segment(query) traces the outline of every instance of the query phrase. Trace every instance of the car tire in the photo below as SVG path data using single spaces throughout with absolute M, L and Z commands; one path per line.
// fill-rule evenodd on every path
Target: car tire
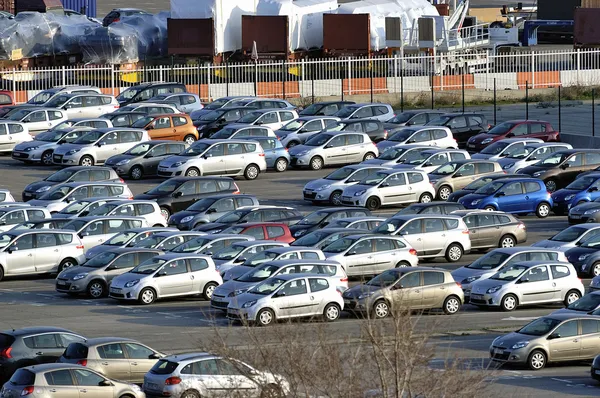
M 87 155 L 85 155 L 80 159 L 79 164 L 81 166 L 94 166 L 94 160 L 91 156 Z
M 365 154 L 363 158 L 363 161 L 371 160 L 376 158 L 375 154 L 371 152 L 369 152 Z
M 506 294 L 502 299 L 500 304 L 502 311 L 508 312 L 512 311 L 516 309 L 518 305 L 518 300 L 516 296 L 512 294 Z
M 342 196 L 342 191 L 335 191 L 330 195 L 329 200 L 330 203 L 336 206 L 340 206 L 342 204 L 341 200 Z
M 153 303 L 156 299 L 156 293 L 153 289 L 149 288 L 144 288 L 140 293 L 138 297 L 138 302 L 143 305 L 149 305 Z
M 489 206 L 485 206 L 483 210 L 488 211 L 496 211 L 496 208 L 494 206 L 488 205 Z
M 104 297 L 107 295 L 107 289 L 105 283 L 99 280 L 94 280 L 89 283 L 86 290 L 87 292 L 87 296 L 92 299 L 96 299 Z
M 590 273 L 592 277 L 594 277 L 600 275 L 600 262 L 595 262 L 590 269 Z
M 547 202 L 543 202 L 539 204 L 538 205 L 536 209 L 536 216 L 539 218 L 545 218 L 549 215 L 550 211 L 550 206 Z
M 187 169 L 184 174 L 187 177 L 197 177 L 201 175 L 199 169 L 195 167 L 191 167 Z
M 447 248 L 445 256 L 447 261 L 450 262 L 455 262 L 459 261 L 462 257 L 464 253 L 464 251 L 461 245 L 457 243 L 453 243 Z
M 288 143 L 287 146 L 288 149 L 292 148 L 300 144 L 301 143 L 294 141 L 292 141 Z
M 374 303 L 373 308 L 373 312 L 374 318 L 378 319 L 382 319 L 388 317 L 390 313 L 390 307 L 388 302 L 382 299 L 379 300 Z
M 319 156 L 315 156 L 310 160 L 309 165 L 310 169 L 313 170 L 319 170 L 323 168 L 324 164 L 323 159 Z
M 545 185 L 548 191 L 551 193 L 555 192 L 557 189 L 557 184 L 556 180 L 552 179 L 547 179 L 549 180 L 545 181 Z
M 443 304 L 443 310 L 445 314 L 449 315 L 453 315 L 457 313 L 460 309 L 461 307 L 461 303 L 460 299 L 456 296 L 453 295 L 446 298 Z
M 276 385 L 271 384 L 267 384 L 269 385 L 264 386 L 261 391 L 260 398 L 281 398 L 285 397 L 285 395 L 280 387 Z
M 77 263 L 74 259 L 68 258 L 66 258 L 60 263 L 58 269 L 58 273 L 59 273 L 66 269 L 77 265 Z
M 340 318 L 341 313 L 341 309 L 338 304 L 334 303 L 328 303 L 324 309 L 323 313 L 323 317 L 326 322 L 333 322 Z
M 443 185 L 438 191 L 438 198 L 445 201 L 445 199 L 446 201 L 452 192 L 452 188 L 451 187 L 447 185 Z
M 196 391 L 192 390 L 187 390 L 189 391 L 185 391 L 181 396 L 181 398 L 201 398 L 200 394 Z
M 507 234 L 503 236 L 502 236 L 499 242 L 498 248 L 505 248 L 512 247 L 516 246 L 517 242 L 514 236 Z
M 405 261 L 399 261 L 395 266 L 395 268 L 400 268 L 411 267 L 411 264 L 409 262 Z
M 288 167 L 288 163 L 287 159 L 283 158 L 280 158 L 276 160 L 275 165 L 275 170 L 278 172 L 282 172 L 286 171 Z
M 433 197 L 430 193 L 426 192 L 424 194 L 423 192 L 419 198 L 419 203 L 429 203 L 433 201 Z
M 53 165 L 53 151 L 44 151 L 41 157 L 41 162 L 43 166 L 49 166 Z
M 545 366 L 547 361 L 547 357 L 545 353 L 541 350 L 534 350 L 529 356 L 527 360 L 527 364 L 530 369 L 535 371 L 543 369 Z
M 130 169 L 129 176 L 132 180 L 140 180 L 143 176 L 143 170 L 141 166 L 137 165 L 135 166 L 134 166 Z
M 244 171 L 244 178 L 247 180 L 254 180 L 259 176 L 260 172 L 260 170 L 258 166 L 254 164 L 249 164 Z
M 373 197 L 369 197 L 365 203 L 365 206 L 368 210 L 373 211 L 379 209 L 379 208 L 381 204 L 379 198 L 372 196 Z
M 275 321 L 275 315 L 273 311 L 269 309 L 263 309 L 258 312 L 258 313 L 256 317 L 256 323 L 260 326 L 267 326 L 272 325 Z
M 186 144 L 191 145 L 198 140 L 196 138 L 194 135 L 190 134 L 188 135 L 186 135 L 183 140 Z
M 215 288 L 219 285 L 218 284 L 214 282 L 210 282 L 205 285 L 203 290 L 202 295 L 205 300 L 210 301 L 214 292 Z
M 0 280 L 1 282 L 4 278 L 4 269 L 1 265 L 0 267 Z
M 571 304 L 581 298 L 581 293 L 574 289 L 569 291 L 568 291 L 563 302 L 565 306 L 567 306 Z

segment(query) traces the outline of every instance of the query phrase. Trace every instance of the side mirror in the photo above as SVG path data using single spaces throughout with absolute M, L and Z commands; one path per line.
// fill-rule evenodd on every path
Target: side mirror
M 216 209 L 214 208 L 208 208 L 210 209 L 206 210 L 206 214 L 211 214 L 216 212 Z
M 178 192 L 174 192 L 172 195 L 172 197 L 177 198 L 181 197 L 184 194 L 180 191 L 176 191 Z
M 248 259 L 244 258 L 239 258 L 234 261 L 237 263 L 242 263 L 246 261 Z
M 588 189 L 588 192 L 594 192 L 598 191 L 598 187 L 592 187 Z
M 154 353 L 148 356 L 150 357 L 147 358 L 152 359 L 157 359 L 161 358 L 161 354 L 160 356 L 158 353 Z
M 508 153 L 502 153 L 498 156 L 501 157 L 507 157 L 508 155 Z
M 464 175 L 461 173 L 456 173 L 453 175 L 453 179 L 454 178 L 462 177 Z
M 568 163 L 566 163 L 562 165 L 561 166 L 560 168 L 564 170 L 565 169 L 569 168 L 570 166 L 570 164 Z
M 8 247 L 6 250 L 7 253 L 10 254 L 13 252 L 13 247 Z
M 328 149 L 334 147 L 332 145 L 328 144 L 324 146 L 324 149 Z
M 112 386 L 112 383 L 108 380 L 103 380 L 99 382 L 98 385 L 101 386 L 105 387 Z
M 429 162 L 427 162 L 422 166 L 427 167 L 433 166 L 433 164 Z
M 255 125 L 259 126 L 265 124 L 261 121 L 257 121 L 256 123 L 255 121 Z
M 380 185 L 381 188 L 385 187 L 389 187 L 391 185 L 387 182 L 382 182 Z
M 285 297 L 286 295 L 285 291 L 280 291 L 276 293 L 274 297 Z
M 356 251 L 351 251 L 346 254 L 348 256 L 352 256 L 357 254 Z
M 104 142 L 99 142 L 95 145 L 98 147 L 101 147 L 102 146 L 107 144 Z
M 494 197 L 501 197 L 505 196 L 505 193 L 503 192 L 499 192 L 495 194 Z
M 162 270 L 160 271 L 154 276 L 159 277 L 165 276 L 167 275 L 167 271 L 166 270 Z
M 507 138 L 511 138 L 514 137 L 514 133 L 510 132 L 508 133 L 507 133 L 505 137 Z
M 411 139 L 409 140 L 407 140 L 406 143 L 409 144 L 415 143 L 415 140 Z
M 560 333 L 556 333 L 556 332 L 549 335 L 547 339 L 550 340 L 554 339 L 561 338 L 561 337 Z
M 6 225 L 6 220 L 0 220 L 0 226 Z
M 208 256 L 212 256 L 214 253 L 210 251 L 208 251 L 206 252 L 202 253 Z
M 529 282 L 529 278 L 523 278 L 519 280 L 518 283 L 527 283 Z
M 82 232 L 78 235 L 81 237 L 84 237 L 89 236 L 89 232 Z
M 399 235 L 408 235 L 408 231 L 403 230 L 399 232 Z
M 152 158 L 153 156 L 153 154 L 151 153 L 147 153 L 144 157 L 145 159 Z
M 148 125 L 147 127 L 146 125 L 146 130 L 153 130 L 154 128 L 154 126 L 152 125 Z

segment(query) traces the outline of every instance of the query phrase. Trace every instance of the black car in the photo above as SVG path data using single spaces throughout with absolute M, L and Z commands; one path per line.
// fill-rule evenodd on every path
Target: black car
M 473 136 L 485 132 L 489 129 L 489 125 L 485 116 L 479 113 L 448 113 L 442 115 L 437 118 L 430 121 L 425 125 L 440 126 L 448 127 L 452 131 L 454 139 L 456 140 L 460 148 L 465 148 L 469 139 Z
M 412 111 L 397 112 L 395 116 L 384 123 L 384 128 L 389 130 L 394 129 L 405 126 L 424 125 L 429 122 L 445 114 L 441 111 L 431 110 L 410 110 Z
M 149 83 L 144 83 L 130 87 L 125 90 L 116 98 L 120 105 L 122 107 L 129 104 L 146 101 L 160 94 L 170 94 L 187 92 L 186 86 L 182 83 L 172 82 L 151 82 Z
M 288 225 L 294 224 L 302 219 L 302 214 L 293 208 L 280 206 L 259 206 L 255 207 L 249 207 L 235 210 L 227 213 L 213 222 L 200 225 L 192 230 L 214 234 L 219 233 L 225 229 L 233 225 L 246 223 L 267 222 L 275 222 L 284 223 Z
M 103 19 L 102 24 L 106 27 L 115 22 L 119 22 L 121 18 L 128 16 L 139 15 L 153 15 L 146 11 L 140 9 L 130 8 L 117 8 L 110 11 Z
M 242 117 L 257 109 L 252 107 L 228 107 L 215 110 L 202 116 L 198 120 L 194 120 L 193 123 L 198 132 L 199 138 L 210 138 L 215 133 L 220 130 L 225 126 L 229 124 L 234 123 Z
M 312 104 L 299 112 L 299 116 L 330 116 L 332 115 L 341 109 L 349 105 L 356 104 L 352 101 L 328 101 L 326 102 L 320 102 Z
M 594 380 L 599 381 L 600 381 L 600 355 L 597 355 L 594 359 L 591 366 L 591 376 Z M 596 310 L 595 312 L 594 310 L 594 315 L 598 314 L 600 311 Z
M 185 143 L 178 141 L 171 141 L 151 140 L 136 145 L 122 154 L 113 156 L 107 159 L 104 165 L 113 168 L 119 176 L 126 178 L 130 178 L 134 180 L 138 180 L 144 177 L 153 176 L 157 175 L 158 164 L 164 159 L 169 156 L 178 154 L 182 152 L 186 149 Z
M 306 234 L 292 242 L 290 246 L 311 247 L 322 249 L 333 242 L 347 236 L 363 234 L 371 234 L 371 232 L 367 230 L 362 230 L 350 228 L 325 228 L 323 229 L 319 229 Z
M 149 116 L 145 112 L 131 111 L 133 112 L 111 113 L 102 115 L 101 117 L 107 119 L 111 121 L 114 127 L 131 127 L 136 121 Z
M 423 203 L 416 203 L 412 204 L 396 213 L 395 215 L 420 214 L 433 214 L 448 215 L 454 211 L 459 210 L 463 210 L 466 208 L 461 204 L 449 202 L 443 202 L 433 201 L 435 202 Z
M 529 176 L 521 174 L 511 174 L 500 173 L 494 174 L 486 175 L 477 179 L 470 183 L 462 189 L 454 192 L 448 197 L 447 202 L 458 202 L 459 199 L 465 196 L 474 192 L 478 189 L 491 182 L 498 179 L 505 178 L 525 178 Z
M 335 219 L 342 218 L 368 216 L 373 215 L 368 209 L 359 207 L 335 207 L 337 208 L 332 208 L 320 210 L 310 213 L 296 224 L 289 227 L 293 237 L 297 239 L 302 236 L 317 229 L 323 228 Z
M 169 218 L 168 223 L 170 227 L 174 227 L 180 230 L 190 230 L 201 225 L 214 221 L 229 212 L 245 206 L 259 206 L 259 201 L 253 195 L 229 194 L 221 194 L 207 197 L 197 201 L 185 210 L 175 213 Z
M 175 177 L 167 180 L 143 194 L 137 195 L 133 199 L 148 200 L 154 200 L 159 204 L 162 213 L 168 221 L 170 215 L 178 211 L 184 210 L 197 200 L 202 198 L 220 193 L 239 193 L 239 189 L 232 178 L 226 177 Z
M 335 125 L 326 128 L 327 131 L 353 131 L 366 133 L 372 141 L 376 143 L 385 140 L 387 137 L 388 132 L 384 128 L 382 122 L 372 119 L 345 119 L 347 120 L 340 121 Z
M 198 120 L 202 116 L 211 112 L 218 109 L 230 106 L 232 102 L 244 99 L 249 98 L 249 96 L 225 96 L 227 97 L 222 97 L 215 100 L 209 104 L 200 109 L 195 110 L 190 113 L 190 117 L 194 120 Z
M 62 169 L 56 172 L 42 180 L 27 185 L 22 193 L 22 200 L 26 201 L 39 198 L 51 189 L 54 185 L 70 182 L 105 181 L 109 182 L 122 181 L 110 167 L 100 166 L 73 166 Z
M 593 270 L 588 268 L 587 272 L 583 272 L 582 267 L 584 264 L 589 263 L 590 259 L 588 257 L 598 252 L 598 244 L 600 243 L 597 237 L 592 237 L 582 242 L 579 242 L 576 247 L 572 247 L 565 251 L 565 255 L 569 263 L 571 263 L 579 275 L 590 276 L 594 276 L 589 274 Z
M 38 364 L 55 362 L 63 353 L 69 344 L 75 342 L 83 342 L 85 338 L 71 331 L 65 329 L 53 327 L 30 327 L 28 328 L 8 330 L 0 332 L 0 382 L 5 383 L 18 368 Z

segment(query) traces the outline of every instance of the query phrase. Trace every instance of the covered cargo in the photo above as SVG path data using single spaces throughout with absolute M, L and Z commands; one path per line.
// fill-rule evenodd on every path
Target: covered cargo
M 574 14 L 574 41 L 575 47 L 600 47 L 600 26 L 596 24 L 600 17 L 600 8 L 590 8 L 592 9 L 576 8 Z
M 62 2 L 64 9 L 69 9 L 87 16 L 94 18 L 97 16 L 97 0 L 62 0 Z

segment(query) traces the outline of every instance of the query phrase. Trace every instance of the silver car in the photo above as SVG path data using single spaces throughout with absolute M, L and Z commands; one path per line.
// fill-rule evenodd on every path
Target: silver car
M 119 104 L 114 96 L 94 93 L 65 93 L 55 97 L 46 103 L 45 106 L 59 109 L 64 111 L 68 118 L 81 117 L 98 117 L 104 114 L 112 112 L 119 108 Z
M 109 297 L 119 300 L 128 301 L 135 301 L 145 305 L 152 304 L 155 300 L 170 297 L 188 296 L 201 294 L 206 300 L 210 300 L 216 287 L 224 282 L 216 270 L 213 261 L 209 256 L 193 254 L 164 254 L 143 262 L 132 270 L 116 277 L 112 280 L 109 291 Z
M 88 127 L 71 127 L 73 128 L 56 129 L 41 133 L 36 136 L 34 140 L 22 143 L 16 145 L 12 153 L 12 158 L 18 161 L 39 163 L 48 166 L 53 164 L 52 158 L 54 150 L 60 145 L 73 142 L 94 128 Z
M 385 122 L 394 117 L 395 113 L 391 105 L 382 103 L 359 103 L 348 105 L 336 112 L 333 116 L 343 119 L 373 119 Z
M 557 151 L 573 148 L 570 144 L 558 142 L 544 142 L 542 143 L 534 143 L 528 144 L 518 150 L 499 160 L 498 162 L 506 173 L 517 173 L 522 169 L 535 163 L 541 160 L 547 156 Z
M 343 228 L 365 230 L 371 230 L 377 227 L 387 219 L 385 217 L 364 216 L 360 217 L 350 217 L 338 219 L 332 221 L 324 227 L 326 228 Z
M 499 307 L 504 311 L 512 311 L 520 305 L 551 303 L 563 303 L 567 306 L 584 296 L 585 289 L 574 268 L 570 263 L 530 261 L 517 263 L 504 267 L 488 279 L 476 281 L 471 287 L 470 303 L 477 306 L 486 307 Z
M 155 233 L 140 241 L 130 246 L 133 247 L 150 248 L 154 248 L 168 251 L 176 247 L 193 239 L 206 235 L 204 232 L 188 231 L 176 231 L 167 231 Z
M 125 248 L 115 248 L 105 251 L 88 260 L 79 266 L 68 268 L 57 275 L 55 288 L 57 292 L 72 295 L 86 294 L 90 298 L 95 299 L 103 297 L 108 295 L 108 287 L 113 278 L 124 273 L 129 271 L 141 263 L 163 253 L 162 251 L 151 249 Z
M 103 118 L 96 118 L 84 117 L 82 118 L 75 118 L 69 119 L 59 124 L 50 130 L 50 131 L 73 128 L 77 127 L 86 128 L 96 129 L 101 128 L 109 128 L 114 126 L 111 121 L 107 119 Z
M 171 249 L 170 252 L 175 253 L 193 253 L 210 255 L 210 256 L 219 251 L 236 243 L 251 241 L 255 241 L 254 237 L 247 235 L 223 234 L 207 234 L 202 236 L 197 237 Z
M 361 164 L 368 165 L 387 165 L 387 167 L 395 166 L 397 164 L 401 164 L 409 159 L 420 158 L 420 152 L 432 149 L 432 147 L 428 145 L 414 144 L 401 144 L 390 146 L 381 146 L 379 145 L 388 141 L 382 141 L 378 143 L 378 147 L 380 154 L 378 158 L 365 161 Z
M 237 194 L 227 193 L 228 194 L 213 195 L 197 200 L 185 210 L 174 213 L 170 216 L 168 221 L 169 225 L 177 228 L 181 230 L 191 230 L 202 224 L 213 222 L 217 219 L 231 211 L 247 206 L 259 206 L 260 204 L 254 195 Z
M 566 250 L 575 247 L 589 239 L 600 235 L 600 223 L 586 223 L 583 224 L 571 226 L 565 229 L 546 240 L 542 240 L 531 245 L 534 247 L 559 249 Z
M 40 206 L 36 207 L 30 206 L 14 206 L 11 202 L 11 206 L 4 207 L 0 208 L 0 232 L 4 232 L 12 229 L 16 226 L 29 221 L 39 221 L 51 218 L 50 213 L 46 208 Z
M 287 123 L 275 132 L 276 135 L 279 139 L 284 147 L 289 148 L 294 146 L 303 144 L 304 142 L 315 134 L 335 125 L 340 119 L 335 117 L 327 116 L 302 116 Z
M 54 150 L 53 157 L 53 163 L 56 165 L 69 166 L 73 165 L 92 166 L 96 164 L 102 164 L 111 156 L 122 153 L 141 142 L 151 140 L 148 134 L 144 129 L 122 128 L 107 128 L 90 131 L 72 143 L 61 145 Z
M 381 149 L 401 144 L 416 144 L 425 145 L 442 148 L 452 148 L 457 149 L 458 145 L 451 130 L 447 127 L 437 126 L 416 126 L 400 128 L 392 133 L 388 140 L 379 142 L 377 146 Z
M 291 166 L 296 167 L 308 167 L 313 170 L 320 170 L 325 166 L 356 163 L 376 158 L 379 154 L 379 150 L 366 133 L 342 131 L 338 132 L 323 132 L 315 135 L 309 139 L 302 145 L 298 145 L 290 149 L 289 153 L 291 157 Z
M 427 173 L 431 172 L 441 165 L 451 161 L 469 159 L 470 155 L 467 151 L 455 149 L 430 149 L 419 152 L 414 152 L 409 156 L 407 156 L 401 164 L 391 165 L 396 169 L 406 169 L 408 168 L 423 171 Z
M 93 210 L 89 211 L 87 215 L 92 216 L 117 215 L 134 216 L 146 219 L 148 225 L 155 227 L 167 227 L 167 221 L 161 212 L 161 209 L 156 201 L 148 200 L 122 200 L 120 201 L 111 201 L 100 206 Z
M 344 307 L 344 302 L 336 285 L 336 279 L 320 275 L 306 274 L 302 275 L 288 274 L 269 278 L 246 292 L 238 296 L 230 302 L 227 308 L 227 317 L 232 320 L 238 320 L 245 323 L 256 324 L 263 326 L 271 325 L 277 320 L 303 317 L 322 316 L 325 321 L 330 322 L 338 319 Z
M 480 152 L 472 155 L 472 159 L 484 159 L 498 161 L 514 154 L 521 153 L 525 146 L 536 143 L 543 143 L 542 139 L 532 138 L 507 138 L 495 142 L 485 148 Z
M 148 102 L 163 103 L 170 103 L 174 105 L 181 111 L 189 114 L 195 111 L 203 109 L 204 107 L 199 96 L 197 94 L 187 93 L 166 93 L 157 95 L 149 99 Z
M 218 271 L 223 275 L 228 270 L 245 262 L 249 258 L 265 250 L 272 249 L 278 247 L 287 247 L 288 243 L 279 242 L 268 240 L 255 240 L 253 241 L 241 242 L 233 244 L 217 252 L 212 256 L 215 262 Z
M 0 281 L 5 276 L 17 276 L 60 272 L 67 268 L 85 262 L 84 247 L 80 239 L 73 231 L 63 230 L 16 230 L 0 234 Z
M 58 212 L 52 213 L 51 215 L 53 219 L 74 219 L 78 217 L 82 217 L 87 215 L 91 211 L 100 206 L 111 201 L 118 201 L 118 198 L 89 198 L 72 202 L 67 206 Z
M 15 109 L 5 116 L 6 119 L 24 123 L 28 129 L 31 135 L 35 137 L 38 133 L 50 129 L 68 119 L 66 112 L 57 108 L 35 107 L 25 107 Z
M 93 216 L 89 217 L 81 217 L 71 221 L 63 226 L 63 229 L 76 231 L 84 246 L 86 251 L 96 246 L 101 244 L 110 239 L 116 234 L 129 229 L 136 228 L 148 227 L 145 219 L 137 217 L 117 216 Z
M 143 240 L 157 233 L 168 232 L 176 232 L 176 229 L 163 227 L 144 227 L 142 228 L 135 228 L 123 231 L 118 233 L 105 242 L 86 251 L 86 258 L 90 259 L 106 251 L 119 248 L 132 247 Z

